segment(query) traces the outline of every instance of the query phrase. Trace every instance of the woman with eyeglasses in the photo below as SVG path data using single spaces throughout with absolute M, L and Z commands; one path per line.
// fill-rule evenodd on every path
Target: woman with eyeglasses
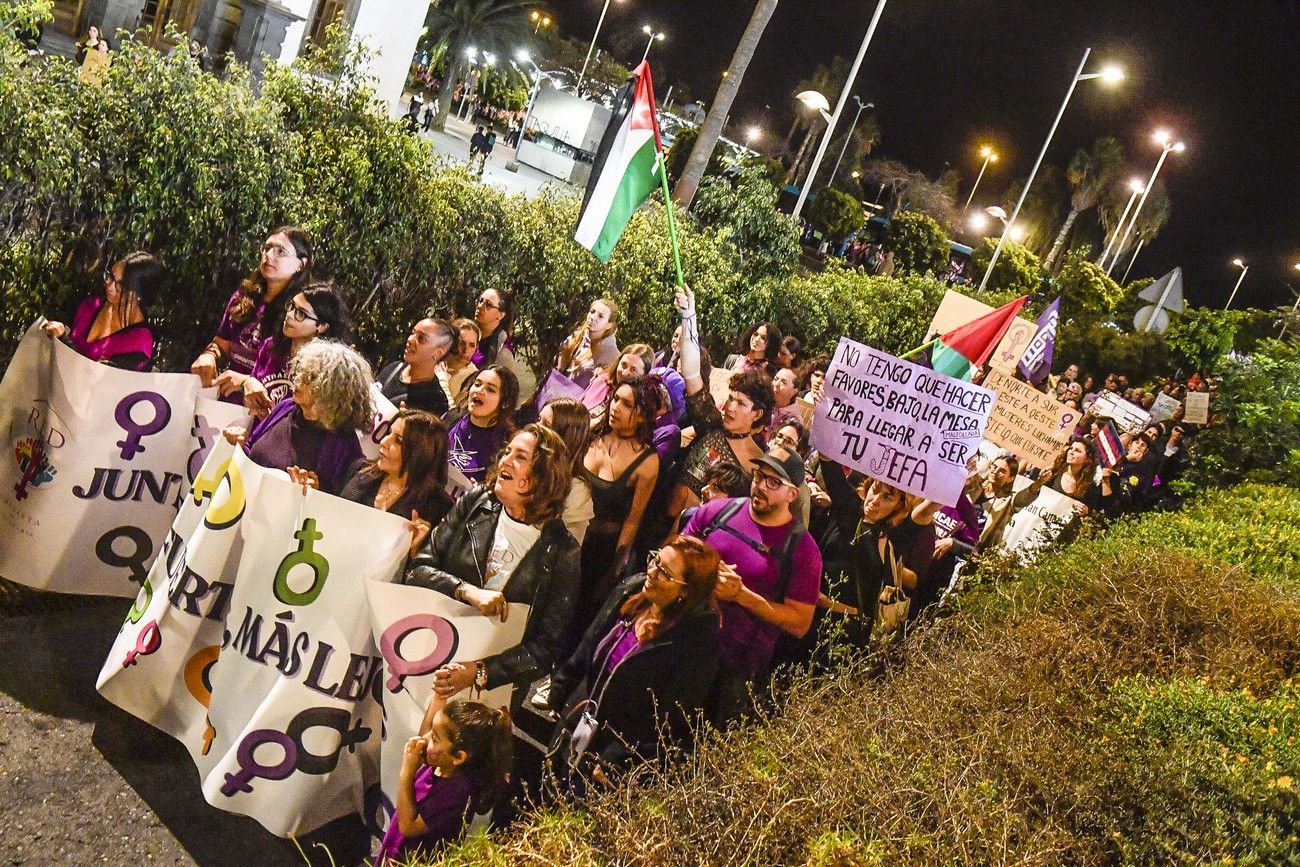
M 281 327 L 289 301 L 309 282 L 314 253 L 312 241 L 303 229 L 284 225 L 272 232 L 263 245 L 258 268 L 248 275 L 227 302 L 215 336 L 191 366 L 191 371 L 200 377 L 204 387 L 212 385 L 222 367 L 240 374 L 251 375 L 261 342 L 266 336 L 277 333 Z M 238 392 L 232 392 L 224 399 L 234 402 L 241 400 Z
M 306 285 L 288 302 L 280 331 L 263 339 L 259 347 L 252 371 L 248 375 L 228 370 L 219 375 L 215 381 L 223 398 L 233 394 L 241 395 L 246 408 L 254 418 L 262 418 L 292 390 L 288 374 L 289 364 L 303 347 L 315 340 L 325 338 L 346 344 L 351 339 L 347 307 L 340 292 L 332 283 L 313 282 Z
M 526 403 L 536 389 L 536 380 L 531 370 L 517 358 L 510 334 L 514 319 L 513 296 L 505 290 L 490 288 L 482 291 L 477 299 L 475 309 L 475 321 L 480 330 L 480 338 L 476 351 L 471 360 L 480 370 L 494 363 L 511 370 L 519 384 L 519 403 Z
M 697 538 L 675 535 L 650 556 L 646 573 L 629 578 L 610 593 L 577 650 L 553 673 L 550 697 L 551 708 L 561 714 L 550 749 L 551 768 L 562 789 L 581 794 L 589 780 L 603 785 L 639 763 L 665 757 L 670 748 L 690 749 L 694 721 L 710 702 L 721 660 L 719 615 L 714 599 L 720 564 L 718 553 Z
M 136 371 L 146 371 L 151 367 L 154 345 L 153 333 L 145 315 L 148 305 L 167 283 L 168 273 L 162 264 L 148 252 L 134 251 L 113 264 L 104 274 L 104 290 L 83 300 L 74 311 L 70 327 L 59 321 L 47 321 L 43 327 L 46 333 L 56 339 L 66 336 L 72 347 L 85 357 L 113 366 Z

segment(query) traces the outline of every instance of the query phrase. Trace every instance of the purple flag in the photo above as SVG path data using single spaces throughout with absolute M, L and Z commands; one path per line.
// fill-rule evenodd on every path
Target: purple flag
M 1039 386 L 1049 375 L 1054 355 L 1055 339 L 1059 317 L 1060 295 L 1042 312 L 1037 321 L 1038 330 L 1018 363 L 1018 370 L 1027 381 Z

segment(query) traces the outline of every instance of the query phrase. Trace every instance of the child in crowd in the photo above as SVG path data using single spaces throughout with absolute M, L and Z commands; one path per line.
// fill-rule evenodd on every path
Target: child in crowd
M 396 807 L 375 859 L 375 867 L 396 867 L 430 855 L 442 846 L 460 840 L 474 815 L 492 808 L 505 789 L 512 761 L 512 739 L 510 715 L 505 709 L 494 709 L 475 701 L 441 699 L 434 693 L 419 734 L 407 741 L 397 787 Z

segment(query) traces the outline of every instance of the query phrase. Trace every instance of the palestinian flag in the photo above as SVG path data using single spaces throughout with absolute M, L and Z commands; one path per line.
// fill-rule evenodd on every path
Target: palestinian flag
M 1029 297 L 1022 296 L 1017 299 L 953 330 L 936 338 L 931 348 L 930 363 L 933 369 L 948 376 L 969 381 L 974 370 L 984 365 Z
M 575 235 L 576 242 L 594 253 L 603 262 L 607 262 L 633 213 L 662 182 L 658 174 L 661 145 L 654 100 L 652 80 L 648 63 L 642 62 L 616 98 L 614 112 L 599 147 L 584 198 Z

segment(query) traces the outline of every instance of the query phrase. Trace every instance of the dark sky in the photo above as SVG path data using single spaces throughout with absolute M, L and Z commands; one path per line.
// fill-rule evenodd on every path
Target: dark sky
M 1192 303 L 1222 307 L 1239 273 L 1229 262 L 1238 255 L 1251 266 L 1233 306 L 1267 306 L 1293 301 L 1286 284 L 1300 290 L 1300 116 L 1300 2 L 1130 0 L 1126 2 L 963 0 L 890 0 L 852 91 L 873 102 L 883 139 L 872 156 L 895 158 L 935 178 L 949 162 L 962 172 L 965 192 L 979 168 L 978 144 L 992 142 L 1003 156 L 981 183 L 979 198 L 993 197 L 1030 169 L 1085 47 L 1093 47 L 1089 70 L 1112 61 L 1124 66 L 1128 78 L 1116 88 L 1081 81 L 1046 158 L 1063 167 L 1074 150 L 1107 133 L 1117 136 L 1129 156 L 1129 175 L 1148 177 L 1160 152 L 1149 138 L 1156 127 L 1169 128 L 1188 144 L 1184 154 L 1170 154 L 1160 172 L 1171 199 L 1171 217 L 1156 241 L 1142 251 L 1131 276 L 1156 276 L 1182 265 L 1187 296 Z M 875 7 L 875 0 L 781 0 L 736 98 L 732 122 L 759 123 L 779 143 L 793 116 L 793 87 L 819 63 L 855 55 Z M 649 55 L 660 95 L 676 79 L 708 104 L 753 8 L 753 0 L 614 0 L 598 44 L 633 64 L 644 47 L 641 25 L 651 22 L 668 35 Z M 601 0 L 556 0 L 545 4 L 566 34 L 589 41 L 602 5 Z

